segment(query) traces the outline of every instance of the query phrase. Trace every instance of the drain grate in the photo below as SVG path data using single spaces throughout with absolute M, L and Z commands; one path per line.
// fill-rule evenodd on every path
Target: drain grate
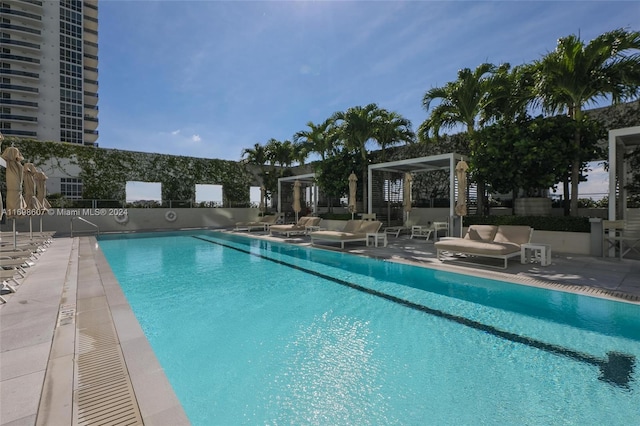
M 74 406 L 76 425 L 138 425 L 143 424 L 123 356 L 108 309 L 104 308 L 81 313 L 76 316 L 78 337 L 77 358 L 77 370 L 74 397 L 75 402 Z
M 58 327 L 69 324 L 73 324 L 76 310 L 75 304 L 65 304 L 60 306 L 59 311 L 58 317 L 57 326 Z

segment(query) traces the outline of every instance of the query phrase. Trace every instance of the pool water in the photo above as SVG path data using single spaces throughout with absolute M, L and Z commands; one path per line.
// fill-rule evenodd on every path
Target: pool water
M 640 356 L 640 306 L 354 256 L 349 254 L 263 241 L 225 233 L 209 232 L 101 238 L 99 244 L 189 418 L 193 425 L 291 425 L 555 424 L 590 424 L 627 425 L 640 423 L 638 360 Z

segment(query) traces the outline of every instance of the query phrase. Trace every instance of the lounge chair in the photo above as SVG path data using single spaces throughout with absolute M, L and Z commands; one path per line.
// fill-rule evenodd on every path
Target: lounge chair
M 2 290 L 7 290 L 13 293 L 16 293 L 16 288 L 19 284 L 16 278 L 17 273 L 16 269 L 10 268 L 8 269 L 0 268 L 0 280 L 2 280 Z M 0 296 L 0 301 L 6 304 L 6 300 Z M 10 284 L 12 283 L 16 286 Z
M 449 227 L 448 226 L 448 222 L 433 222 L 432 224 L 424 226 L 420 225 L 415 225 L 411 227 L 411 239 L 416 238 L 425 238 L 429 240 L 432 234 L 434 237 L 434 241 L 437 241 L 440 235 L 438 234 L 444 233 L 444 236 L 448 236 Z
M 28 258 L 32 260 L 36 260 L 42 252 L 37 251 L 24 249 L 19 247 L 14 249 L 12 245 L 8 247 L 0 247 L 0 257 L 23 258 Z
M 406 220 L 402 226 L 392 226 L 384 228 L 383 232 L 390 236 L 399 237 L 400 234 L 404 233 L 408 233 L 412 230 L 412 226 L 416 226 L 420 225 L 420 217 L 415 220 L 411 219 Z
M 434 243 L 437 253 L 438 260 L 444 261 L 443 253 L 447 252 L 455 254 L 464 254 L 470 256 L 504 259 L 504 269 L 507 269 L 507 262 L 509 258 L 521 255 L 521 246 L 530 242 L 533 232 L 533 228 L 526 226 L 516 226 L 502 225 L 498 226 L 490 225 L 471 225 L 463 238 L 457 238 L 441 240 Z
M 300 218 L 296 224 L 278 224 L 272 225 L 268 228 L 271 236 L 275 233 L 284 234 L 288 237 L 295 235 L 307 234 L 309 231 L 309 229 L 313 229 L 318 226 L 321 220 L 320 217 L 305 216 Z
M 271 225 L 278 223 L 276 222 L 282 217 L 281 213 L 276 215 L 267 215 L 263 216 L 261 220 L 248 222 L 237 222 L 234 231 L 245 231 L 250 232 L 255 229 L 258 229 L 264 231 L 268 231 Z
M 368 233 L 377 233 L 382 226 L 382 222 L 377 221 L 348 220 L 342 231 L 336 231 L 324 230 L 311 232 L 310 236 L 313 244 L 317 241 L 340 242 L 341 248 L 344 249 L 345 242 L 353 242 L 362 241 L 366 242 Z
M 34 263 L 24 258 L 0 258 L 0 269 L 14 269 L 20 276 L 24 278 L 26 276 L 26 272 L 24 268 L 26 268 L 34 265 Z

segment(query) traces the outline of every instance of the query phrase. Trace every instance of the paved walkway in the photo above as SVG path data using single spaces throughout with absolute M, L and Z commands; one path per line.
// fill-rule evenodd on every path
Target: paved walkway
M 96 424 L 101 421 L 117 421 L 124 418 L 133 423 L 143 421 L 147 425 L 184 425 L 188 421 L 93 236 L 78 238 L 58 238 L 31 268 L 16 293 L 3 295 L 8 302 L 0 307 L 0 425 L 57 425 Z M 497 270 L 486 266 L 466 265 L 461 262 L 443 264 L 435 259 L 433 243 L 401 237 L 390 238 L 388 247 L 367 247 L 360 243 L 348 244 L 346 250 L 351 253 L 531 285 L 541 286 L 631 302 L 640 304 L 640 260 L 600 258 L 554 254 L 551 265 L 542 268 L 539 264 L 522 265 L 516 260 L 510 260 L 508 270 Z M 305 237 L 286 239 L 253 233 L 252 237 L 284 241 L 296 244 L 310 244 Z
M 640 259 L 597 258 L 588 256 L 559 254 L 553 253 L 551 265 L 543 267 L 538 263 L 524 265 L 520 264 L 519 258 L 510 259 L 506 270 L 500 268 L 503 261 L 498 259 L 479 259 L 475 260 L 450 258 L 443 263 L 436 259 L 436 252 L 432 241 L 421 239 L 412 239 L 404 235 L 397 238 L 389 237 L 387 247 L 366 247 L 363 242 L 347 243 L 344 251 L 355 254 L 449 271 L 530 285 L 547 287 L 620 300 L 633 303 L 640 303 Z M 265 235 L 261 233 L 252 233 L 252 237 L 297 244 L 310 245 L 309 237 L 294 237 L 288 238 Z M 316 247 L 338 250 L 339 244 L 330 244 Z
M 188 424 L 188 420 L 106 261 L 93 237 L 57 239 L 28 271 L 27 275 L 14 294 L 4 294 L 8 302 L 0 307 L 0 425 L 31 425 L 138 424 L 175 426 Z

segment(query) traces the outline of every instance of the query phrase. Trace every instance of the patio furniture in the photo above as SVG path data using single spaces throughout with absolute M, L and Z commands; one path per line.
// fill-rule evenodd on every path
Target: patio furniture
M 348 220 L 342 231 L 338 231 L 324 230 L 312 232 L 310 234 L 313 245 L 318 241 L 339 242 L 343 250 L 345 242 L 367 241 L 367 233 L 377 233 L 382 225 L 383 224 L 379 221 Z
M 320 217 L 305 216 L 300 218 L 296 224 L 281 224 L 271 225 L 269 229 L 270 236 L 276 233 L 284 234 L 288 237 L 295 235 L 306 235 L 309 231 L 310 227 L 315 227 L 319 226 L 321 219 Z
M 381 233 L 375 232 L 377 233 L 367 233 L 366 236 L 366 245 L 368 246 L 373 245 L 377 248 L 382 242 L 383 246 L 383 247 L 387 247 L 388 241 L 387 237 L 387 233 L 383 232 Z
M 464 238 L 450 239 L 435 242 L 434 244 L 437 250 L 437 259 L 444 262 L 443 252 L 447 252 L 457 254 L 462 254 L 470 256 L 504 259 L 504 269 L 506 269 L 508 259 L 512 257 L 521 256 L 521 249 L 524 244 L 530 243 L 531 237 L 534 229 L 528 226 L 494 225 L 471 225 L 468 230 Z
M 526 243 L 521 245 L 521 264 L 525 264 L 530 263 L 535 261 L 539 261 L 542 266 L 547 266 L 551 264 L 551 245 L 547 244 L 537 243 Z
M 425 226 L 415 225 L 411 227 L 411 238 L 425 238 L 429 240 L 432 234 L 434 237 L 434 241 L 437 241 L 440 233 L 444 233 L 444 236 L 448 236 L 449 229 L 448 222 L 434 222 L 430 225 Z
M 620 259 L 632 251 L 640 256 L 640 231 L 632 228 L 626 220 L 615 220 L 615 221 L 605 220 L 603 223 L 603 258 L 610 252 L 614 252 L 612 254 L 618 253 Z
M 255 229 L 265 231 L 269 231 L 271 225 L 276 224 L 283 219 L 284 215 L 283 213 L 279 213 L 274 215 L 266 215 L 261 218 L 261 220 L 248 222 L 237 222 L 234 231 L 245 231 L 250 232 Z
M 399 237 L 399 235 L 406 232 L 407 233 L 411 231 L 413 225 L 417 226 L 420 225 L 420 218 L 414 219 L 409 217 L 402 226 L 392 226 L 384 228 L 384 232 L 389 236 Z

